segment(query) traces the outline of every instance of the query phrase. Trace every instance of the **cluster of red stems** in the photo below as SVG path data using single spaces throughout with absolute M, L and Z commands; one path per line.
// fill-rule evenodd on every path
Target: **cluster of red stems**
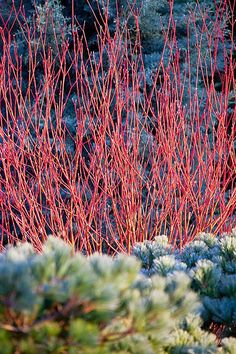
M 229 20 L 232 26 L 230 52 L 225 49 L 225 71 L 221 74 L 222 92 L 216 92 L 213 79 L 217 71 L 213 52 L 211 59 L 211 71 L 203 83 L 207 94 L 204 112 L 200 112 L 201 98 L 191 92 L 191 62 L 186 62 L 186 71 L 180 75 L 179 60 L 172 48 L 176 38 L 175 24 L 171 11 L 168 28 L 162 31 L 165 41 L 163 52 L 168 48 L 171 52 L 169 65 L 165 66 L 162 59 L 153 75 L 153 85 L 151 90 L 147 88 L 137 15 L 133 14 L 137 26 L 135 35 L 117 19 L 115 33 L 111 35 L 108 25 L 108 10 L 95 20 L 99 56 L 95 60 L 94 53 L 89 49 L 83 29 L 77 30 L 74 22 L 72 28 L 73 45 L 69 45 L 67 40 L 53 54 L 40 36 L 46 47 L 40 50 L 40 63 L 36 54 L 37 48 L 32 47 L 32 31 L 28 26 L 23 7 L 16 10 L 13 5 L 10 17 L 15 16 L 12 27 L 6 21 L 0 32 L 3 54 L 1 58 L 0 99 L 0 249 L 4 249 L 6 243 L 14 243 L 19 240 L 30 241 L 38 251 L 49 234 L 57 235 L 87 254 L 106 249 L 109 254 L 116 252 L 130 252 L 133 244 L 166 233 L 173 245 L 180 247 L 192 240 L 201 231 L 220 233 L 231 230 L 235 221 L 236 192 L 234 188 L 235 176 L 235 110 L 230 116 L 227 110 L 230 93 L 235 86 L 233 53 L 235 49 L 233 39 L 233 6 Z M 23 90 L 22 58 L 19 54 L 12 31 L 15 22 L 23 28 L 29 51 L 27 88 Z M 77 133 L 73 136 L 64 123 L 64 112 L 73 92 L 78 99 L 73 101 L 74 113 L 77 120 Z M 220 25 L 217 21 L 214 25 L 219 27 L 219 38 L 212 38 L 212 33 L 207 33 L 209 45 L 214 41 L 215 50 L 225 39 Z M 197 49 L 199 53 L 197 66 L 200 74 L 204 71 L 204 64 L 201 60 L 201 37 Z M 65 147 L 68 137 L 74 140 L 75 151 L 71 152 Z M 182 102 L 184 90 L 189 87 L 189 107 Z M 143 132 L 147 133 L 146 147 L 139 151 Z M 40 81 L 35 79 L 39 64 L 44 75 Z M 155 134 L 151 135 L 148 128 L 147 120 L 155 125 Z M 108 69 L 104 70 L 104 52 L 108 60 Z M 51 124 L 52 111 L 56 116 L 56 124 Z M 63 188 L 68 193 L 67 199 L 60 194 Z M 83 149 L 87 151 L 89 163 L 83 155 Z M 87 129 L 91 130 L 89 137 L 85 138 Z M 218 125 L 212 123 L 213 115 Z M 199 84 L 196 77 L 196 93 Z M 145 189 L 146 201 L 142 200 Z

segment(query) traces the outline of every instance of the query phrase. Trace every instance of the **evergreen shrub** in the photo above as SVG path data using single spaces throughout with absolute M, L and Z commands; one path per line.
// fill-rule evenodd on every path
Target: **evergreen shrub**
M 142 273 L 149 276 L 156 274 L 163 276 L 173 275 L 177 271 L 184 271 L 191 279 L 191 288 L 200 295 L 200 299 L 203 306 L 202 316 L 204 321 L 204 327 L 207 328 L 213 323 L 224 326 L 224 335 L 231 335 L 235 336 L 236 332 L 236 229 L 233 229 L 231 233 L 225 233 L 220 238 L 208 233 L 200 233 L 194 241 L 186 245 L 182 251 L 176 250 L 172 252 L 172 248 L 169 244 L 166 236 L 157 236 L 154 241 L 146 241 L 143 243 L 137 243 L 133 249 L 133 253 L 142 263 Z
M 16 32 L 16 43 L 19 53 L 22 55 L 23 63 L 29 65 L 29 56 L 36 56 L 38 61 L 42 61 L 42 57 L 46 57 L 49 51 L 51 56 L 59 61 L 58 54 L 66 48 L 71 38 L 71 26 L 69 18 L 65 17 L 63 13 L 63 7 L 61 4 L 60 0 L 47 0 L 43 2 L 32 1 L 33 10 L 32 15 L 24 18 L 20 21 L 18 20 L 20 29 Z M 12 51 L 16 48 L 12 45 Z
M 19 244 L 15 247 L 10 247 L 0 255 L 0 334 L 1 342 L 0 353 L 94 353 L 135 353 L 210 353 L 223 352 L 232 353 L 235 348 L 234 339 L 227 339 L 221 348 L 217 347 L 214 335 L 201 330 L 201 320 L 199 316 L 199 303 L 196 295 L 190 288 L 190 279 L 182 270 L 164 277 L 157 275 L 148 278 L 140 273 L 140 263 L 135 257 L 120 255 L 114 258 L 104 255 L 95 254 L 87 258 L 79 253 L 73 254 L 73 249 L 58 238 L 50 236 L 45 244 L 41 253 L 36 253 L 31 245 L 27 243 Z

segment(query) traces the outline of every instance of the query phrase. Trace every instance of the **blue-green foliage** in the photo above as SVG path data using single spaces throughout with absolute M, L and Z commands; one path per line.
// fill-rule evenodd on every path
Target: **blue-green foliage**
M 231 234 L 225 234 L 221 237 L 216 237 L 210 234 L 204 233 L 199 234 L 196 240 L 185 246 L 181 252 L 176 250 L 170 255 L 170 246 L 164 236 L 157 237 L 151 242 L 140 244 L 136 244 L 133 249 L 133 254 L 142 261 L 142 272 L 146 274 L 158 274 L 164 276 L 170 275 L 180 269 L 190 276 L 192 280 L 191 285 L 192 289 L 199 294 L 203 305 L 203 310 L 202 314 L 205 324 L 209 324 L 213 321 L 219 324 L 226 325 L 229 333 L 235 333 L 236 313 L 236 230 L 234 229 Z
M 215 337 L 200 328 L 202 321 L 199 316 L 199 303 L 196 294 L 190 288 L 190 277 L 183 272 L 184 266 L 168 266 L 167 272 L 164 265 L 173 262 L 165 237 L 161 239 L 162 250 L 152 249 L 156 257 L 160 256 L 162 263 L 153 262 L 157 270 L 166 277 L 155 275 L 150 277 L 140 274 L 140 263 L 135 257 L 119 255 L 113 259 L 107 256 L 95 254 L 87 258 L 80 254 L 74 254 L 71 247 L 58 238 L 50 237 L 40 253 L 35 253 L 32 246 L 28 244 L 22 244 L 9 248 L 0 255 L 0 338 L 1 342 L 0 353 L 59 353 L 63 352 L 99 354 L 118 353 L 148 354 L 165 353 L 233 353 L 235 343 L 228 339 L 225 345 L 228 351 L 217 347 Z M 136 249 L 141 249 L 139 244 Z
M 35 1 L 31 1 L 34 8 L 33 15 L 27 18 L 27 23 L 22 24 L 16 34 L 16 41 L 18 53 L 22 55 L 24 64 L 28 64 L 29 58 L 32 52 L 34 57 L 36 54 L 41 62 L 41 55 L 47 56 L 47 52 L 50 51 L 51 56 L 55 58 L 58 53 L 66 44 L 71 37 L 71 28 L 70 19 L 64 16 L 63 11 L 63 7 L 60 0 L 48 0 L 42 3 Z M 14 49 L 12 46 L 12 50 L 14 53 Z

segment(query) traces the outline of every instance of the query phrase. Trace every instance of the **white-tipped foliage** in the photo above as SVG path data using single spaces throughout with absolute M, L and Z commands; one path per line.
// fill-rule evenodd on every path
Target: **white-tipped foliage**
M 175 273 L 179 270 L 185 271 L 192 280 L 191 285 L 192 289 L 199 294 L 203 307 L 202 315 L 204 320 L 204 327 L 209 326 L 211 322 L 215 322 L 219 325 L 226 325 L 225 330 L 225 334 L 235 334 L 236 328 L 236 234 L 234 229 L 231 234 L 225 234 L 220 237 L 216 237 L 212 234 L 204 233 L 199 234 L 196 240 L 187 245 L 181 252 L 176 250 L 170 256 L 170 246 L 167 242 L 163 244 L 163 236 L 158 240 L 157 236 L 153 242 L 134 245 L 133 253 L 142 263 L 142 271 L 146 274 L 158 274 L 164 276 L 168 276 Z
M 114 258 L 97 254 L 87 258 L 80 254 L 74 254 L 73 249 L 58 238 L 49 237 L 41 254 L 35 253 L 30 245 L 24 244 L 9 249 L 1 255 L 0 270 L 0 339 L 6 353 L 16 352 L 49 353 L 60 353 L 58 352 L 102 354 L 114 353 L 149 354 L 164 353 L 216 353 L 218 349 L 214 337 L 199 328 L 201 321 L 198 315 L 200 307 L 197 295 L 190 288 L 191 278 L 182 269 L 186 269 L 181 262 L 174 264 L 174 259 L 169 255 L 170 249 L 165 238 L 160 238 L 161 252 L 154 248 L 155 254 L 161 254 L 161 262 L 155 265 L 161 274 L 166 266 L 170 272 L 163 271 L 165 276 L 157 275 L 148 278 L 140 272 L 140 264 L 136 257 L 120 255 Z M 228 349 L 234 346 L 227 342 Z

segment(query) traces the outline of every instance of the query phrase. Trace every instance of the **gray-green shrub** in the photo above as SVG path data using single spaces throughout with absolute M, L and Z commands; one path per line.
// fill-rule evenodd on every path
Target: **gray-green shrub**
M 35 252 L 30 244 L 25 243 L 8 249 L 0 255 L 0 336 L 1 342 L 0 353 L 59 353 L 63 352 L 74 353 L 89 353 L 94 354 L 123 353 L 210 353 L 223 352 L 216 345 L 215 336 L 201 330 L 201 320 L 198 315 L 199 307 L 197 296 L 189 287 L 190 279 L 182 270 L 165 277 L 158 276 L 148 277 L 140 274 L 140 264 L 135 257 L 120 255 L 114 259 L 96 254 L 88 258 L 79 254 L 74 254 L 71 247 L 58 238 L 49 237 L 41 254 Z M 229 353 L 233 353 L 234 342 L 227 340 L 225 346 Z
M 133 249 L 133 253 L 142 263 L 142 273 L 149 275 L 158 274 L 162 276 L 168 276 L 179 270 L 183 271 L 192 278 L 191 288 L 199 294 L 203 307 L 203 312 L 204 326 L 207 327 L 213 322 L 226 326 L 225 334 L 230 334 L 235 336 L 236 332 L 236 229 L 233 229 L 232 233 L 222 235 L 220 238 L 208 233 L 202 233 L 192 242 L 186 245 L 181 252 L 177 250 L 173 251 L 169 244 L 166 236 L 157 236 L 154 241 L 147 241 L 143 243 L 137 243 Z

